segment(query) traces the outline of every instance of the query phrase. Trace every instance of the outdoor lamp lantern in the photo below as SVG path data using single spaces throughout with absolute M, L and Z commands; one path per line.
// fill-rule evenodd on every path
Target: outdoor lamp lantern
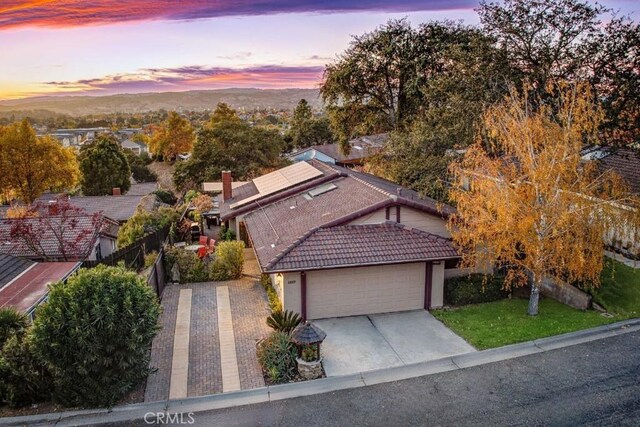
M 326 333 L 320 328 L 308 321 L 297 326 L 292 332 L 291 341 L 297 346 L 298 352 L 298 356 L 296 359 L 298 366 L 298 370 L 301 376 L 306 379 L 312 379 L 322 377 L 322 370 L 320 352 L 320 345 L 326 337 Z M 315 345 L 315 355 L 314 360 L 304 360 L 303 355 L 304 348 L 313 348 Z

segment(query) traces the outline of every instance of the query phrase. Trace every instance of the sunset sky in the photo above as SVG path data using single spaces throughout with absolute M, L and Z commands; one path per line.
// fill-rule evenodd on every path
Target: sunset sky
M 221 0 L 144 0 L 140 1 L 120 0 L 1 0 L 0 5 L 0 100 L 50 94 L 106 95 L 110 94 L 240 87 L 276 88 L 293 87 L 317 87 L 324 65 L 347 47 L 352 35 L 370 31 L 392 18 L 407 17 L 414 25 L 431 20 L 452 19 L 477 24 L 476 0 Z M 635 0 L 608 0 L 601 3 L 637 18 L 640 8 Z

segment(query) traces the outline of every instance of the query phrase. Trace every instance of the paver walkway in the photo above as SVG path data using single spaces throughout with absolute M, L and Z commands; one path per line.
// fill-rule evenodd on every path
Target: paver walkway
M 186 398 L 187 396 L 189 357 L 189 344 L 191 317 L 192 289 L 182 289 L 179 294 L 179 298 L 177 312 L 177 318 L 175 328 L 171 373 L 169 397 L 171 399 Z
M 218 320 L 220 347 L 220 354 L 223 392 L 227 392 L 240 390 L 240 381 L 238 369 L 238 362 L 236 352 L 234 330 L 231 312 L 231 305 L 229 295 L 229 288 L 226 286 L 220 286 L 216 288 L 216 293 L 218 304 Z
M 190 397 L 208 395 L 236 389 L 247 389 L 265 386 L 261 369 L 256 356 L 256 342 L 269 334 L 270 330 L 264 321 L 269 314 L 267 295 L 255 277 L 245 277 L 241 280 L 222 282 L 211 282 L 183 285 L 170 285 L 165 288 L 162 301 L 163 311 L 161 318 L 162 328 L 153 343 L 151 357 L 151 366 L 158 369 L 148 378 L 144 401 L 157 401 L 169 398 L 172 368 L 174 361 L 174 336 L 181 292 L 187 290 L 192 293 L 189 333 L 189 344 L 186 395 Z M 223 379 L 223 359 L 230 361 L 223 348 L 229 349 L 235 347 L 236 367 L 235 384 Z M 232 323 L 232 343 L 225 337 L 229 327 L 223 325 L 226 315 L 220 316 L 221 307 L 226 303 L 221 312 L 229 312 Z M 248 260 L 245 271 L 253 274 L 252 261 Z M 227 288 L 226 298 L 221 288 Z

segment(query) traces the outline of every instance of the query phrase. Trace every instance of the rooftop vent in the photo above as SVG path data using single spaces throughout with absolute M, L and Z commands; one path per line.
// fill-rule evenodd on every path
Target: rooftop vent
M 328 183 L 314 188 L 307 193 L 310 197 L 315 197 L 333 190 L 337 188 L 337 186 L 332 183 Z

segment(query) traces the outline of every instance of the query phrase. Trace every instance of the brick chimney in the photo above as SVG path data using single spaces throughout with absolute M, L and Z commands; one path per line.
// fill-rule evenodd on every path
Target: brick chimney
M 115 196 L 120 196 L 121 194 L 121 189 L 119 188 L 113 188 L 112 191 L 112 195 Z
M 51 217 L 52 216 L 58 215 L 58 208 L 57 201 L 55 200 L 50 200 L 48 204 L 48 213 Z
M 222 171 L 222 190 L 223 188 L 222 194 L 223 202 L 228 200 L 232 198 L 232 178 L 231 171 Z

